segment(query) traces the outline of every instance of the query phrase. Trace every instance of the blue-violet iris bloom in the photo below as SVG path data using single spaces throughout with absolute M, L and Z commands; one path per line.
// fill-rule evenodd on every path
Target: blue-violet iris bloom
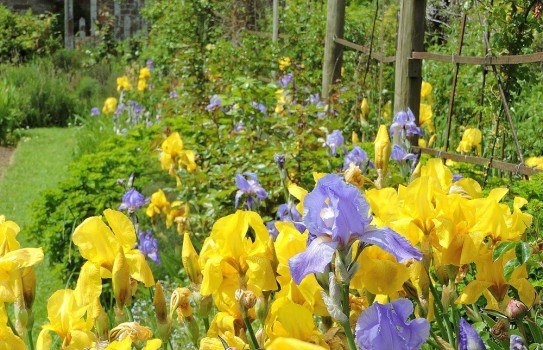
M 210 100 L 210 102 L 206 107 L 207 110 L 211 112 L 217 108 L 220 108 L 222 104 L 222 100 L 216 95 L 213 95 Z
M 145 205 L 150 201 L 150 197 L 146 198 L 134 188 L 132 188 L 125 192 L 122 198 L 122 203 L 117 210 L 128 210 L 129 213 L 133 213 L 141 207 Z
M 146 232 L 142 231 L 138 231 L 139 244 L 139 248 L 140 252 L 157 264 L 161 264 L 161 260 L 158 251 L 158 243 L 157 239 L 153 237 L 152 231 L 148 230 Z
M 527 350 L 527 348 L 524 344 L 523 338 L 518 335 L 514 334 L 510 336 L 510 350 Z
M 336 156 L 338 148 L 343 146 L 344 148 L 344 139 L 340 131 L 339 130 L 335 130 L 330 134 L 328 134 L 326 138 L 326 143 L 323 145 L 329 147 L 333 156 Z
M 91 110 L 91 116 L 99 116 L 101 114 L 99 108 L 97 107 L 93 107 Z
M 486 350 L 485 344 L 480 336 L 477 332 L 464 318 L 460 318 L 459 324 L 458 341 L 458 350 Z
M 266 113 L 267 109 L 263 104 L 252 101 L 249 105 L 258 110 L 262 113 Z
M 398 144 L 394 144 L 392 149 L 390 158 L 396 161 L 397 162 L 402 162 L 408 160 L 416 160 L 417 156 L 415 154 L 409 153 L 400 145 Z
M 312 273 L 322 273 L 332 260 L 335 250 L 344 250 L 357 240 L 369 245 L 375 245 L 395 256 L 400 263 L 410 259 L 422 260 L 422 253 L 411 245 L 409 241 L 388 227 L 377 228 L 370 225 L 372 219 L 369 215 L 369 205 L 357 188 L 345 182 L 339 175 L 329 174 L 319 179 L 314 190 L 305 196 L 304 203 L 304 223 L 309 231 L 307 246 L 306 250 L 289 259 L 289 265 L 292 277 L 296 284 L 300 283 L 304 277 Z
M 400 136 L 406 136 L 416 135 L 423 136 L 423 132 L 421 128 L 417 127 L 415 123 L 415 117 L 412 111 L 409 108 L 408 111 L 401 111 L 394 117 L 393 122 L 390 128 L 390 134 L 392 138 L 393 136 L 395 128 L 399 130 Z
M 426 319 L 422 318 L 417 318 L 408 322 L 408 319 L 413 312 L 413 305 L 411 301 L 405 298 L 401 298 L 387 304 L 383 304 L 375 303 L 363 311 L 357 322 L 355 332 L 356 343 L 364 350 L 400 349 L 405 350 L 409 350 L 420 349 L 423 344 L 429 337 L 430 325 Z
M 366 152 L 359 146 L 355 145 L 352 151 L 346 154 L 344 159 L 343 170 L 348 170 L 351 163 L 354 163 L 354 165 L 359 167 L 364 170 L 365 170 L 367 166 L 374 168 L 374 165 L 369 159 Z
M 238 188 L 235 199 L 235 207 L 237 208 L 240 199 L 243 194 L 245 194 L 248 196 L 247 201 L 247 205 L 249 210 L 251 210 L 255 203 L 255 196 L 257 200 L 264 199 L 268 197 L 267 191 L 261 186 L 259 182 L 256 174 L 251 172 L 245 172 L 242 174 L 236 174 L 236 184 Z

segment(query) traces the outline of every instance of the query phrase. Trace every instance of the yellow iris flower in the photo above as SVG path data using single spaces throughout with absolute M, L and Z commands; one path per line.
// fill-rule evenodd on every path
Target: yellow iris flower
M 270 236 L 261 218 L 257 213 L 250 211 L 237 211 L 236 213 L 219 219 L 214 225 L 211 234 L 204 242 L 200 255 L 200 265 L 203 269 L 203 278 L 200 293 L 205 296 L 213 294 L 215 302 L 221 312 L 227 309 L 234 314 L 239 314 L 235 300 L 234 294 L 237 289 L 247 288 L 253 290 L 257 295 L 264 291 L 271 291 L 277 289 L 274 270 L 272 266 L 274 254 L 269 245 Z M 253 238 L 247 236 L 249 228 L 252 228 Z
M 150 78 L 151 74 L 150 70 L 146 67 L 144 67 L 140 69 L 139 76 L 139 80 L 146 80 Z
M 153 218 L 158 215 L 162 213 L 167 215 L 170 211 L 171 205 L 162 189 L 160 189 L 151 195 L 150 203 L 146 210 L 146 214 L 151 218 Z
M 475 128 L 467 128 L 464 132 L 461 140 L 457 148 L 456 152 L 469 153 L 475 147 L 479 156 L 482 152 L 481 144 L 482 138 L 482 133 L 479 129 Z
M 458 304 L 474 304 L 482 294 L 487 299 L 487 307 L 498 310 L 503 310 L 509 301 L 508 292 L 510 286 L 514 287 L 518 292 L 521 301 L 529 306 L 539 302 L 539 298 L 534 288 L 527 279 L 528 275 L 526 266 L 522 265 L 516 268 L 508 280 L 504 276 L 504 268 L 506 263 L 515 257 L 513 249 L 494 261 L 492 256 L 493 252 L 487 249 L 481 251 L 476 261 L 477 272 L 476 279 L 470 282 L 462 292 L 455 302 Z
M 388 129 L 383 123 L 380 127 L 375 140 L 375 162 L 376 168 L 381 170 L 383 177 L 386 173 L 391 152 L 391 146 Z
M 52 344 L 51 331 L 55 332 L 62 340 L 62 349 L 81 349 L 89 347 L 97 340 L 95 335 L 91 332 L 92 324 L 87 322 L 84 318 L 88 305 L 84 305 L 78 302 L 79 297 L 76 291 L 69 289 L 62 289 L 55 292 L 49 299 L 47 305 L 48 316 L 50 323 L 43 326 L 37 341 L 37 350 L 47 350 L 51 348 Z
M 26 350 L 27 348 L 23 340 L 17 336 L 13 333 L 10 327 L 8 327 L 4 324 L 0 323 L 0 350 L 9 350 L 13 349 L 22 350 Z
M 117 107 L 117 99 L 114 97 L 108 97 L 105 101 L 103 106 L 102 111 L 104 114 L 110 114 L 115 112 Z
M 403 283 L 409 279 L 409 274 L 406 265 L 398 263 L 395 257 L 376 246 L 372 246 L 364 249 L 360 255 L 358 260 L 362 267 L 356 272 L 351 281 L 351 287 L 355 289 L 365 289 L 375 295 L 381 294 L 384 295 L 392 295 L 403 289 Z
M 104 215 L 108 222 L 109 228 L 104 222 L 100 216 L 96 216 L 88 218 L 76 228 L 72 237 L 74 244 L 78 247 L 81 254 L 87 261 L 83 267 L 83 271 L 93 265 L 100 268 L 100 274 L 102 278 L 111 278 L 115 260 L 121 249 L 125 257 L 130 277 L 138 281 L 143 282 L 146 287 L 154 285 L 154 278 L 143 254 L 138 250 L 133 248 L 136 242 L 136 236 L 134 226 L 128 217 L 121 212 L 109 209 L 105 209 Z M 95 285 L 96 279 L 92 283 L 93 288 L 99 288 Z
M 195 153 L 191 150 L 183 150 L 183 142 L 179 133 L 178 132 L 174 132 L 167 137 L 163 142 L 161 146 L 162 151 L 159 157 L 162 169 L 167 170 L 171 176 L 176 177 L 179 186 L 180 184 L 180 179 L 175 169 L 181 168 L 186 170 L 190 173 L 194 173 L 197 169 L 197 165 L 195 162 Z
M 127 91 L 131 90 L 132 86 L 127 76 L 126 75 L 117 78 L 117 91 L 119 91 L 123 90 Z
M 306 342 L 293 338 L 280 337 L 273 340 L 265 349 L 272 350 L 325 350 L 329 348 L 318 345 Z
M 298 285 L 292 280 L 288 264 L 288 260 L 295 255 L 305 250 L 308 235 L 307 230 L 303 235 L 298 231 L 291 222 L 276 222 L 276 227 L 279 233 L 274 243 L 278 262 L 277 271 L 277 280 L 281 286 L 281 290 L 276 293 L 276 298 L 287 297 L 292 301 L 307 308 L 310 312 L 320 316 L 328 316 L 329 314 L 322 298 L 321 291 L 323 290 L 317 282 L 313 274 L 309 275 Z
M 543 157 L 530 157 L 526 159 L 525 160 L 525 165 L 529 167 L 534 167 L 538 169 L 543 170 Z
M 295 303 L 288 298 L 277 298 L 273 303 L 265 323 L 265 331 L 270 341 L 282 337 L 293 338 L 327 347 L 322 333 L 318 331 L 315 325 L 313 315 L 309 310 L 302 306 Z

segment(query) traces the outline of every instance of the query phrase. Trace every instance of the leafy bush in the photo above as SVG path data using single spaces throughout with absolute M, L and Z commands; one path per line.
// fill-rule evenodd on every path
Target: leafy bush
M 80 256 L 74 252 L 74 248 L 70 242 L 72 230 L 87 217 L 94 215 L 99 215 L 107 208 L 117 208 L 121 202 L 121 198 L 125 189 L 116 182 L 120 179 L 127 179 L 133 172 L 136 176 L 136 185 L 141 188 L 149 185 L 151 178 L 160 178 L 161 173 L 155 174 L 158 164 L 152 161 L 148 153 L 148 149 L 141 146 L 150 143 L 151 133 L 141 128 L 130 133 L 128 137 L 114 136 L 104 142 L 91 154 L 84 155 L 70 167 L 69 176 L 55 188 L 44 192 L 41 200 L 34 204 L 34 212 L 32 224 L 24 230 L 47 250 L 51 263 L 61 265 L 64 273 L 71 271 L 80 266 Z M 63 277 L 68 278 L 67 274 Z
M 25 106 L 29 103 L 29 99 L 27 95 L 19 93 L 17 89 L 11 85 L 4 79 L 0 79 L 0 145 L 6 145 L 13 144 L 17 141 L 12 133 L 21 125 L 25 117 L 24 113 L 21 110 L 21 106 Z
M 3 5 L 0 4 L 0 62 L 16 62 L 25 61 L 35 56 L 45 55 L 50 54 L 61 47 L 60 35 L 54 31 L 56 23 L 56 17 L 50 14 L 37 16 L 32 15 L 32 11 L 28 11 L 23 15 L 12 12 Z

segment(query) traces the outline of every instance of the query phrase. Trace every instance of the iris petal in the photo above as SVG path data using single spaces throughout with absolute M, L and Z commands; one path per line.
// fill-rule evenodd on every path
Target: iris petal
M 300 284 L 304 277 L 312 273 L 323 273 L 326 267 L 332 260 L 333 255 L 338 243 L 333 241 L 325 241 L 327 237 L 321 236 L 323 238 L 318 238 L 312 241 L 306 250 L 296 255 L 289 259 L 289 265 L 292 277 L 296 284 Z

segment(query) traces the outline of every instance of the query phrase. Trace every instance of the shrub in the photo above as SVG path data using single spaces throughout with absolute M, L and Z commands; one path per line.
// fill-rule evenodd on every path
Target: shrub
M 61 265 L 64 274 L 80 267 L 81 258 L 73 250 L 71 239 L 72 230 L 87 217 L 101 214 L 105 208 L 118 208 L 125 188 L 117 184 L 117 179 L 127 179 L 133 172 L 136 176 L 136 185 L 140 188 L 147 186 L 151 179 L 151 175 L 155 178 L 160 178 L 162 172 L 154 173 L 158 166 L 157 162 L 151 160 L 148 149 L 141 146 L 150 143 L 150 137 L 151 133 L 141 128 L 131 133 L 126 137 L 114 136 L 104 142 L 91 154 L 84 155 L 77 161 L 71 165 L 68 178 L 62 182 L 55 188 L 44 192 L 42 198 L 33 205 L 34 211 L 32 224 L 24 230 L 40 245 L 47 248 L 46 253 L 49 257 L 51 263 Z M 63 278 L 67 279 L 69 274 L 65 274 Z

